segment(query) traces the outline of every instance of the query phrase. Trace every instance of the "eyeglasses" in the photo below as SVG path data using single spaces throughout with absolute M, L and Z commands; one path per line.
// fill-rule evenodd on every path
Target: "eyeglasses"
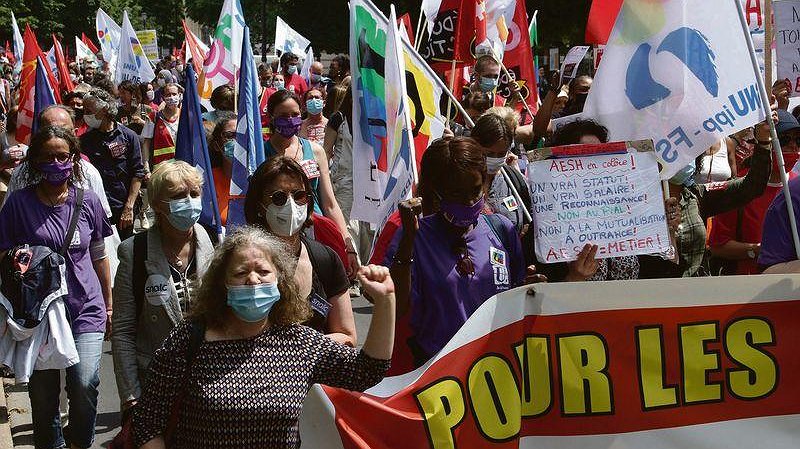
M 790 143 L 794 143 L 795 145 L 800 146 L 800 137 L 794 137 L 787 135 L 782 135 L 784 136 L 779 136 L 779 141 L 781 145 L 782 146 L 787 145 Z
M 267 197 L 270 199 L 270 203 L 280 207 L 286 204 L 290 195 L 294 200 L 295 203 L 299 205 L 306 205 L 309 200 L 308 193 L 304 190 L 297 190 L 292 192 L 288 192 L 280 190 L 277 190 Z

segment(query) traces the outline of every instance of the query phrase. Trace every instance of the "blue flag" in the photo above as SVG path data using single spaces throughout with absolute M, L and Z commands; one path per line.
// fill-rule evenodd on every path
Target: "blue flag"
M 250 177 L 256 170 L 259 165 L 265 161 L 264 145 L 262 140 L 258 88 L 260 84 L 257 75 L 256 68 L 250 43 L 249 28 L 245 25 L 242 46 L 242 54 L 240 67 L 237 127 L 236 132 L 236 142 L 232 169 L 231 196 L 242 196 L 246 194 Z M 231 201 L 229 208 L 228 225 L 232 226 L 244 224 L 243 199 L 239 198 Z
M 49 106 L 56 104 L 54 92 L 49 83 L 42 60 L 37 57 L 34 93 L 34 117 L 31 131 L 32 135 L 36 133 L 39 127 L 39 116 L 42 111 Z
M 175 158 L 194 166 L 203 176 L 202 204 L 203 208 L 199 219 L 199 223 L 216 231 L 219 236 L 222 232 L 221 220 L 210 159 L 202 117 L 199 98 L 195 78 L 195 73 L 190 63 L 186 68 L 186 73 L 184 85 L 184 93 L 176 141 Z

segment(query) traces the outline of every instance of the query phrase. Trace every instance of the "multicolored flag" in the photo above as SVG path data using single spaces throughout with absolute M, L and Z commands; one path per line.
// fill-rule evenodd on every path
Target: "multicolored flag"
M 58 72 L 59 88 L 60 92 L 72 92 L 75 87 L 72 81 L 62 47 L 54 33 L 52 37 L 54 43 L 53 48 L 56 58 L 55 65 L 57 74 Z
M 199 96 L 197 91 L 194 68 L 188 64 L 186 71 L 183 100 L 176 139 L 175 154 L 175 159 L 184 161 L 196 168 L 203 175 L 202 208 L 199 223 L 215 230 L 218 235 L 222 235 L 222 229 L 220 213 L 207 143 L 204 129 Z
M 156 76 L 128 17 L 127 11 L 124 11 L 123 18 L 123 23 L 116 69 L 114 73 L 114 82 L 116 86 L 124 80 L 130 80 L 137 84 L 154 80 Z
M 755 71 L 751 70 L 748 45 L 749 34 L 742 29 L 736 2 L 695 2 L 688 0 L 626 0 L 614 26 L 583 111 L 583 116 L 594 119 L 608 128 L 610 141 L 652 139 L 663 166 L 661 178 L 667 180 L 695 160 L 697 156 L 722 138 L 765 120 L 767 112 L 763 108 Z
M 20 76 L 20 86 L 17 123 L 16 140 L 25 144 L 29 142 L 34 126 L 34 120 L 36 116 L 37 74 L 37 66 L 42 69 L 49 85 L 49 90 L 56 103 L 60 103 L 61 99 L 58 90 L 53 88 L 57 83 L 48 66 L 45 55 L 42 51 L 30 26 L 26 24 L 23 40 L 25 49 L 22 59 L 22 68 Z
M 401 34 L 398 30 L 395 8 L 391 4 L 389 21 L 387 25 L 385 68 L 385 96 L 387 139 L 387 153 L 389 160 L 393 161 L 381 201 L 381 218 L 379 230 L 397 208 L 398 203 L 411 197 L 413 187 L 417 182 L 414 141 L 411 134 L 412 130 L 407 94 L 405 60 L 402 49 Z
M 307 51 L 311 44 L 309 40 L 293 29 L 281 18 L 278 15 L 276 22 L 275 49 L 285 53 L 286 52 L 290 52 L 302 58 L 306 55 Z
M 83 31 L 81 34 L 81 39 L 82 43 L 86 45 L 91 51 L 94 55 L 95 54 L 99 51 L 97 47 L 94 43 L 91 38 L 87 36 Z
M 387 85 L 385 74 L 386 37 L 390 22 L 370 0 L 353 0 L 350 4 L 350 50 L 353 97 L 353 164 L 354 200 L 351 212 L 352 218 L 380 225 L 382 218 L 382 202 L 396 158 L 389 156 L 385 90 Z M 447 103 L 447 90 L 444 84 L 406 39 L 401 39 L 403 50 L 408 111 L 414 143 L 417 168 L 423 153 L 431 141 L 441 137 L 447 122 L 444 109 Z
M 203 62 L 210 48 L 204 44 L 188 27 L 183 19 L 182 23 L 185 35 L 185 50 L 184 52 L 185 62 L 188 62 L 190 58 L 197 74 L 202 72 Z
M 245 221 L 243 211 L 243 197 L 247 192 L 250 177 L 265 159 L 261 129 L 259 101 L 259 83 L 249 35 L 249 29 L 246 25 L 243 30 L 241 69 L 241 75 L 239 81 L 238 114 L 234 155 L 231 178 L 230 192 L 231 196 L 240 196 L 231 200 L 226 225 L 231 226 L 243 225 Z
M 96 30 L 98 41 L 102 49 L 103 60 L 108 64 L 108 69 L 112 74 L 116 70 L 118 54 L 120 50 L 120 46 L 122 30 L 118 24 L 99 7 L 96 16 Z
M 245 22 L 239 0 L 225 0 L 220 15 L 215 32 L 213 43 L 203 64 L 203 75 L 200 79 L 201 83 L 200 95 L 202 103 L 210 109 L 210 97 L 214 88 L 227 84 L 235 84 L 237 67 L 242 57 L 242 45 Z
M 34 97 L 33 108 L 33 121 L 31 130 L 31 134 L 35 134 L 39 127 L 39 116 L 43 110 L 49 106 L 56 104 L 56 94 L 57 90 L 55 85 L 51 85 L 47 72 L 47 66 L 41 58 L 37 58 L 35 77 Z
M 24 41 L 21 34 L 15 17 L 13 12 L 11 13 L 14 55 L 15 59 L 14 70 L 15 73 L 20 73 L 22 69 L 24 50 Z

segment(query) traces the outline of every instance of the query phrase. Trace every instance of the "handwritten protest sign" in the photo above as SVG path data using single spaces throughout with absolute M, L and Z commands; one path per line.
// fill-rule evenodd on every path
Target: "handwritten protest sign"
M 792 85 L 791 96 L 800 96 L 800 0 L 783 0 L 774 2 L 775 36 L 777 59 L 777 71 L 778 79 L 789 79 Z
M 547 263 L 573 261 L 586 243 L 598 245 L 597 258 L 605 258 L 666 252 L 670 245 L 659 178 L 659 168 L 651 141 L 613 143 L 598 145 L 577 145 L 544 149 L 543 154 L 552 158 L 532 162 L 528 169 L 528 179 L 533 205 L 536 256 L 538 260 Z
M 590 48 L 589 46 L 577 46 L 571 48 L 565 57 L 561 69 L 561 85 L 568 83 L 577 76 L 578 70 L 582 61 Z

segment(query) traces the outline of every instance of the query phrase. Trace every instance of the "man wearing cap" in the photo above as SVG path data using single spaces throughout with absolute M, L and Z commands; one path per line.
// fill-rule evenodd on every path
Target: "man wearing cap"
M 800 146 L 797 141 L 800 137 L 800 125 L 793 115 L 779 108 L 776 129 L 782 149 L 784 166 L 780 168 L 777 158 L 773 158 L 771 175 L 763 194 L 740 209 L 729 211 L 714 218 L 709 240 L 710 253 L 717 259 L 727 263 L 721 264 L 728 269 L 722 274 L 735 274 L 742 275 L 759 273 L 759 258 L 762 251 L 762 224 L 765 238 L 771 232 L 765 222 L 768 209 L 775 198 L 782 190 L 781 175 L 780 170 L 785 170 L 790 180 L 796 177 L 792 170 L 800 155 Z M 744 176 L 748 170 L 750 160 L 746 159 L 737 176 Z M 788 240 L 788 248 L 793 255 L 794 253 L 790 234 Z M 768 251 L 766 255 L 767 259 L 771 257 Z

